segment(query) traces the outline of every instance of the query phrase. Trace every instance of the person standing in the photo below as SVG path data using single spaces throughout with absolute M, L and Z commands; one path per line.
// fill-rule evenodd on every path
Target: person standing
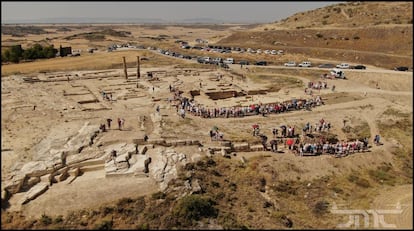
M 278 134 L 278 129 L 277 128 L 273 128 L 272 132 L 273 134 L 274 139 L 276 139 Z
M 375 134 L 374 143 L 377 145 L 379 145 L 380 137 L 378 134 L 376 136 Z
M 120 118 L 117 119 L 118 125 L 119 130 L 121 130 L 121 127 L 122 123 Z
M 112 120 L 111 118 L 107 118 L 107 121 L 108 129 L 110 129 Z
M 121 118 L 121 128 L 124 128 L 125 120 L 124 118 Z
M 264 151 L 267 151 L 267 143 L 266 145 L 267 141 L 267 138 L 268 140 L 267 136 L 263 135 L 261 135 L 261 140 L 262 138 L 261 142 L 263 146 Z
M 277 151 L 277 141 L 278 140 L 274 139 L 270 141 L 271 149 L 271 151 L 276 153 Z

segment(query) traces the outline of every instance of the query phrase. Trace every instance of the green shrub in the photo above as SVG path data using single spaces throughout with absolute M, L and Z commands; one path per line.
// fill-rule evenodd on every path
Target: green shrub
M 321 215 L 326 213 L 328 211 L 329 203 L 329 202 L 322 200 L 323 201 L 318 201 L 315 205 L 313 209 L 313 213 L 318 214 L 316 215 Z
M 122 198 L 118 201 L 117 205 L 118 207 L 123 206 L 124 206 L 131 203 L 132 202 L 134 201 L 130 198 Z
M 284 182 L 280 182 L 278 185 L 274 186 L 273 187 L 275 191 L 289 193 L 287 194 L 295 195 L 297 194 L 297 190 L 296 189 L 293 185 L 293 182 L 287 181 L 282 181 Z
M 223 212 L 224 213 L 220 213 L 217 220 L 218 220 L 218 224 L 222 226 L 224 230 L 225 229 L 227 230 L 230 229 L 247 229 L 249 228 L 245 225 L 240 223 L 239 222 L 236 218 L 235 214 Z
M 152 199 L 164 199 L 166 198 L 166 194 L 160 191 L 152 194 Z
M 51 218 L 45 214 L 42 214 L 41 218 L 40 220 L 43 225 L 47 225 L 52 224 L 52 218 Z
M 101 210 L 104 216 L 106 216 L 106 215 L 111 213 L 115 210 L 114 209 L 113 207 L 104 206 L 106 207 L 102 208 L 102 210 Z
M 335 186 L 331 189 L 336 193 L 343 193 L 343 189 L 339 188 L 341 187 Z
M 54 223 L 59 224 L 57 223 L 62 223 L 63 221 L 63 217 L 64 216 L 60 215 L 55 218 Z
M 194 220 L 198 221 L 199 220 L 204 217 L 217 217 L 218 211 L 214 206 L 216 203 L 211 199 L 207 197 L 204 197 L 200 195 L 188 195 L 183 198 L 179 201 L 178 205 L 176 205 L 172 213 L 178 218 L 185 224 Z
M 103 220 L 100 224 L 96 224 L 94 228 L 94 229 L 103 230 L 111 230 L 113 226 L 113 221 L 111 220 Z

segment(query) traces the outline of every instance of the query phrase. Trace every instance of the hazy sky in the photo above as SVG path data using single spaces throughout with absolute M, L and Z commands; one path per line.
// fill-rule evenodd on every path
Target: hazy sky
M 50 19 L 50 23 L 54 23 L 53 19 L 60 18 L 105 18 L 109 19 L 130 18 L 159 19 L 165 20 L 171 22 L 188 19 L 197 18 L 208 18 L 231 22 L 261 23 L 277 21 L 292 15 L 295 13 L 314 9 L 338 3 L 338 2 L 309 1 L 293 2 L 259 2 L 255 1 L 245 2 L 205 1 L 195 1 L 191 2 L 183 1 L 165 1 L 117 2 L 113 1 L 93 2 L 78 1 L 68 2 L 46 2 L 2 1 L 1 10 L 2 15 L 1 17 L 2 23 L 9 23 L 25 21 Z

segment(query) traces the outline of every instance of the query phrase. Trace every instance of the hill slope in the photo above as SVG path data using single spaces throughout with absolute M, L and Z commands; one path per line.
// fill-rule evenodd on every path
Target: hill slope
M 366 2 L 356 3 L 338 4 L 314 10 L 296 14 L 279 22 L 262 25 L 247 31 L 237 32 L 219 41 L 218 44 L 229 46 L 244 46 L 259 49 L 282 49 L 288 54 L 299 54 L 306 57 L 368 64 L 383 67 L 389 69 L 399 65 L 412 66 L 412 51 L 413 47 L 412 30 L 412 2 Z M 298 58 L 297 62 L 303 61 Z

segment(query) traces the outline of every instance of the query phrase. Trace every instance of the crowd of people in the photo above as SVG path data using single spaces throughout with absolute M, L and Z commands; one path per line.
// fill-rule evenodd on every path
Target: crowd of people
M 199 116 L 203 118 L 218 118 L 241 117 L 261 114 L 262 116 L 266 116 L 266 114 L 274 113 L 274 114 L 287 112 L 289 111 L 306 109 L 307 110 L 311 110 L 311 108 L 324 104 L 321 97 L 319 95 L 312 98 L 306 99 L 294 99 L 283 102 L 267 103 L 266 104 L 260 103 L 252 104 L 248 106 L 217 107 L 210 107 L 204 106 L 198 103 L 192 98 L 183 97 L 182 92 L 178 91 L 174 91 L 174 96 L 168 100 L 173 103 L 176 108 L 177 113 L 184 118 L 187 111 L 190 115 Z
M 313 95 L 313 90 L 318 90 L 320 92 L 321 89 L 327 89 L 328 87 L 327 81 L 319 81 L 315 82 L 308 82 L 308 84 L 304 91 L 305 94 L 308 95 Z
M 308 143 L 299 143 L 299 145 L 292 145 L 291 150 L 296 154 L 302 156 L 306 154 L 316 155 L 325 154 L 329 154 L 337 156 L 335 157 L 340 157 L 355 153 L 356 152 L 362 152 L 368 150 L 368 139 L 365 137 L 362 141 L 358 140 L 345 142 L 346 141 L 342 141 L 335 143 L 330 143 L 327 141 L 324 143 L 320 142 Z
M 278 152 L 277 147 L 278 143 L 284 145 L 286 149 L 297 155 L 303 156 L 306 155 L 313 155 L 330 154 L 339 157 L 345 156 L 357 152 L 363 152 L 368 150 L 368 138 L 357 140 L 347 141 L 327 140 L 325 136 L 322 132 L 328 132 L 332 125 L 322 117 L 313 127 L 310 122 L 307 122 L 302 130 L 304 132 L 300 135 L 295 133 L 295 126 L 282 125 L 278 128 L 272 128 L 273 139 L 270 140 L 270 151 L 274 152 Z M 264 150 L 269 150 L 267 141 L 268 139 L 266 135 L 260 133 L 260 125 L 256 123 L 252 125 L 253 131 L 253 136 L 260 137 Z M 379 135 L 376 135 L 374 139 L 375 144 L 379 144 Z M 280 128 L 280 134 L 278 133 Z

